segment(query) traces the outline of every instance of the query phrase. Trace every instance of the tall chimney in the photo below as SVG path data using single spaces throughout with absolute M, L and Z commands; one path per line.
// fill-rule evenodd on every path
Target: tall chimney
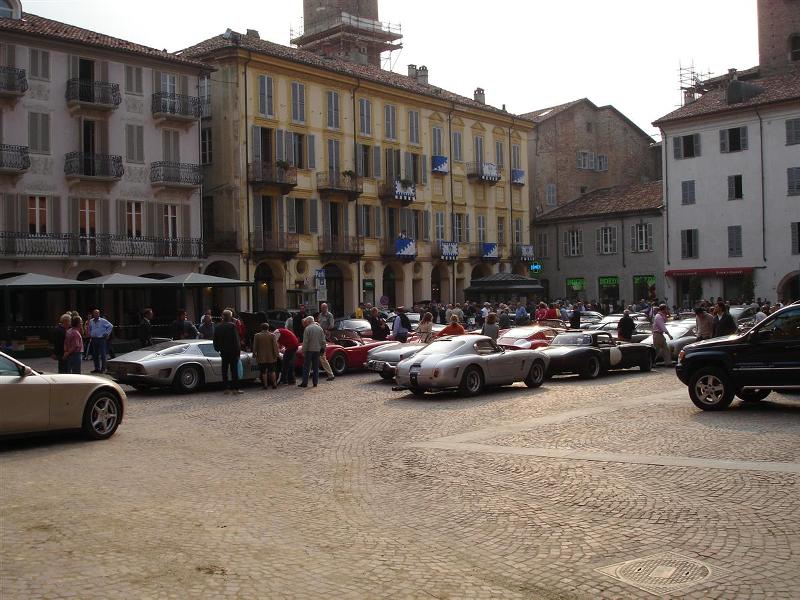
M 420 83 L 428 85 L 428 69 L 426 65 L 421 65 L 417 70 L 416 80 Z
M 416 80 L 418 71 L 417 66 L 413 64 L 409 64 L 408 67 L 408 77 L 412 79 Z
M 479 103 L 481 104 L 485 104 L 485 90 L 479 87 L 475 89 L 474 94 L 474 100 Z

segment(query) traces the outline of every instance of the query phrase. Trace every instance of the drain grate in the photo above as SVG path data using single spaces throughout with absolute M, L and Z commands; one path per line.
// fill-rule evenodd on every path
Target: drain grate
M 672 552 L 667 552 L 623 562 L 596 569 L 596 571 L 652 594 L 657 595 L 665 594 L 683 590 L 718 577 L 726 573 L 723 569 L 711 566 L 698 560 Z

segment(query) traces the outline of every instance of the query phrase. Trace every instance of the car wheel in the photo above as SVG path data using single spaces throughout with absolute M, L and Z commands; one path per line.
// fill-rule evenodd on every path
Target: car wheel
M 653 364 L 653 358 L 649 351 L 648 351 L 642 359 L 639 365 L 640 371 L 644 372 L 648 372 L 652 370 Z
M 91 397 L 84 410 L 82 428 L 85 435 L 91 439 L 100 440 L 109 438 L 116 430 L 120 422 L 122 410 L 120 400 L 115 393 L 109 390 L 102 390 L 97 392 Z
M 389 381 L 394 379 L 394 375 L 387 373 L 381 372 L 379 374 L 382 379 Z
M 762 400 L 766 398 L 772 391 L 768 389 L 756 389 L 754 390 L 741 390 L 736 393 L 736 396 L 745 402 L 757 402 Z
M 465 371 L 462 377 L 459 387 L 459 392 L 468 396 L 474 396 L 478 394 L 483 390 L 484 384 L 483 376 L 481 370 L 475 366 L 470 366 Z
M 181 367 L 176 374 L 173 384 L 176 390 L 182 393 L 189 393 L 196 390 L 202 383 L 202 377 L 201 370 L 198 366 L 192 365 L 186 365 L 188 366 Z
M 723 371 L 715 368 L 701 368 L 690 377 L 688 388 L 690 397 L 693 403 L 699 408 L 710 411 L 724 410 L 732 403 L 734 392 L 730 381 Z
M 526 386 L 530 388 L 536 388 L 542 385 L 545 377 L 545 368 L 541 361 L 538 360 L 533 362 L 528 375 L 525 380 Z
M 583 370 L 580 374 L 580 377 L 586 379 L 595 379 L 600 375 L 601 369 L 600 363 L 599 359 L 595 356 L 591 356 L 588 360 L 586 365 Z
M 344 374 L 347 369 L 346 357 L 341 352 L 334 355 L 330 361 L 331 367 L 335 376 L 340 376 Z

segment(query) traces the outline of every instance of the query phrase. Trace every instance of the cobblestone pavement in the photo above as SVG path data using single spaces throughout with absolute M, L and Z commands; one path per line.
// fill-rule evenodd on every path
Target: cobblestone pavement
M 674 373 L 659 371 L 614 373 L 595 382 L 560 377 L 535 390 L 514 386 L 470 400 L 447 395 L 418 400 L 367 374 L 349 375 L 315 389 L 248 390 L 243 396 L 229 397 L 216 390 L 184 397 L 165 392 L 129 395 L 129 410 L 117 435 L 107 442 L 88 443 L 70 435 L 6 443 L 0 454 L 0 599 L 51 598 L 529 598 L 542 599 L 713 598 L 800 598 L 800 396 L 775 396 L 757 405 L 736 404 L 719 414 L 696 411 Z

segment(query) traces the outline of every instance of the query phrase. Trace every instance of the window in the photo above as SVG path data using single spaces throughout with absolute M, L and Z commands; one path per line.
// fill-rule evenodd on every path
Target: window
M 786 145 L 793 145 L 800 144 L 800 118 L 796 118 L 794 119 L 788 119 L 786 122 Z
M 142 68 L 126 65 L 125 68 L 125 92 L 132 94 L 143 94 L 143 81 Z
M 556 186 L 553 182 L 546 185 L 545 193 L 546 197 L 546 202 L 548 206 L 555 206 L 557 203 Z
M 0 0 L 0 18 L 13 18 L 13 11 L 10 4 L 7 0 Z M 16 369 L 14 372 L 15 376 L 17 374 Z
M 790 39 L 790 60 L 794 62 L 795 61 L 800 61 L 800 34 L 793 34 Z
M 563 247 L 564 256 L 571 257 L 583 256 L 583 242 L 582 229 L 575 229 L 573 230 L 564 231 L 564 249 Z
M 385 107 L 385 124 L 385 138 L 392 140 L 397 139 L 396 106 L 387 104 Z
M 654 250 L 653 235 L 653 227 L 651 223 L 640 223 L 631 226 L 631 251 L 635 253 L 646 252 L 651 252 Z
M 40 113 L 30 112 L 28 115 L 28 144 L 30 152 L 42 154 L 50 154 L 50 115 L 45 113 Z
M 28 233 L 32 235 L 47 234 L 47 199 L 43 196 L 30 196 L 28 199 Z
M 749 149 L 748 148 L 748 143 L 747 126 L 735 128 L 720 130 L 720 152 L 724 153 L 737 152 Z
M 173 204 L 166 204 L 163 208 L 163 234 L 165 239 L 176 239 L 178 231 L 177 215 L 178 209 L 177 205 Z
M 327 127 L 333 129 L 340 129 L 340 100 L 339 93 L 335 91 L 327 91 Z
M 681 230 L 681 255 L 682 259 L 694 259 L 699 258 L 699 233 L 697 229 L 688 229 L 684 230 Z
M 297 123 L 305 123 L 306 119 L 305 106 L 305 85 L 297 82 L 292 82 L 291 86 L 292 94 L 292 120 Z
M 137 238 L 142 237 L 142 225 L 143 203 L 140 201 L 128 201 L 126 205 L 126 234 L 128 238 Z
M 274 85 L 272 76 L 261 75 L 259 78 L 259 112 L 262 116 L 269 117 L 274 117 Z M 304 98 L 304 86 L 299 86 L 303 88 L 302 93 L 302 111 L 299 106 L 295 106 L 295 95 L 296 90 L 294 86 L 299 84 L 293 83 L 293 120 L 301 122 L 305 121 Z M 302 115 L 302 118 L 295 118 L 295 114 Z M 301 112 L 295 113 L 295 107 Z
M 420 113 L 417 111 L 409 111 L 408 114 L 409 138 L 409 143 L 419 145 L 420 143 Z
M 79 204 L 79 215 L 78 228 L 80 253 L 84 255 L 92 255 L 96 253 L 97 222 L 96 217 L 96 200 L 92 199 L 80 199 Z
M 727 177 L 728 187 L 728 200 L 743 199 L 742 175 L 733 175 Z
M 519 144 L 513 144 L 511 149 L 512 151 L 512 169 L 522 169 L 521 162 L 521 148 Z
M 433 155 L 438 156 L 443 156 L 442 140 L 443 132 L 442 127 L 432 127 L 432 151 Z
M 486 241 L 486 219 L 485 215 L 477 215 L 476 219 L 477 223 L 477 240 L 480 244 Z
M 498 168 L 502 168 L 504 164 L 504 146 L 502 141 L 495 141 L 495 158 L 496 164 Z
M 696 185 L 694 180 L 681 181 L 682 199 L 682 204 L 685 205 L 695 204 L 696 200 L 695 192 L 696 188 Z
M 357 231 L 359 236 L 366 237 L 372 237 L 371 218 L 371 212 L 372 208 L 368 205 L 359 205 L 357 215 Z
M 497 217 L 497 240 L 498 244 L 503 245 L 505 244 L 505 217 Z
M 36 79 L 49 80 L 50 76 L 50 70 L 49 65 L 50 57 L 48 51 L 31 48 L 29 52 L 29 66 L 28 75 L 31 77 Z
M 457 131 L 452 133 L 452 140 L 453 160 L 459 162 L 463 161 L 462 146 L 462 133 Z
M 434 231 L 435 241 L 439 242 L 445 240 L 445 216 L 444 212 L 438 211 L 435 214 L 435 218 L 434 220 L 435 224 Z
M 513 220 L 514 234 L 514 239 L 513 241 L 515 245 L 522 245 L 522 219 L 518 218 Z
M 305 217 L 306 209 L 306 199 L 288 197 L 286 198 L 287 228 L 289 233 L 305 234 L 308 233 Z
M 536 251 L 539 258 L 549 258 L 549 236 L 547 232 L 541 232 L 537 234 L 537 246 Z
M 179 142 L 180 138 L 180 132 L 176 130 L 165 130 L 162 131 L 162 143 L 163 161 L 167 162 L 178 163 L 180 162 L 180 146 Z
M 608 155 L 597 155 L 597 171 L 608 171 Z
M 738 225 L 736 226 L 728 226 L 728 257 L 742 257 L 742 227 Z
M 359 132 L 363 135 L 372 135 L 372 127 L 371 104 L 369 100 L 363 98 L 359 100 Z
M 0 357 L 0 376 L 17 378 L 21 375 L 20 370 L 16 363 L 4 357 Z M 10 9 L 5 6 L 1 0 L 0 1 L 0 18 L 10 18 L 11 14 Z
M 605 226 L 597 229 L 596 236 L 596 249 L 598 255 L 612 255 L 617 253 L 617 226 Z
M 212 131 L 210 127 L 206 127 L 201 130 L 201 164 L 206 165 L 210 165 L 212 162 Z
M 791 232 L 791 252 L 794 256 L 800 254 L 800 222 L 793 222 L 790 224 Z
M 581 170 L 596 170 L 596 157 L 594 152 L 586 151 L 577 151 L 577 168 Z
M 484 163 L 484 140 L 482 136 L 474 136 L 474 158 L 475 162 L 480 163 Z
M 800 195 L 800 167 L 795 167 L 787 169 L 788 189 L 787 194 L 793 196 Z
M 313 168 L 311 162 L 311 155 L 314 136 L 308 136 L 295 132 L 287 131 L 284 133 L 285 139 L 285 155 L 284 159 L 292 165 L 298 168 Z M 308 144 L 309 155 L 306 157 L 306 144 Z
M 373 160 L 373 147 L 362 144 L 357 144 L 356 164 L 356 174 L 361 177 L 371 177 L 375 176 L 372 166 Z
M 125 128 L 126 138 L 126 162 L 144 163 L 144 145 L 143 141 L 144 135 L 144 128 L 142 125 L 126 124 Z
M 673 138 L 673 152 L 675 160 L 697 157 L 701 156 L 701 149 L 700 134 L 692 134 Z
M 469 215 L 458 213 L 453 213 L 453 241 L 463 243 L 469 243 Z

